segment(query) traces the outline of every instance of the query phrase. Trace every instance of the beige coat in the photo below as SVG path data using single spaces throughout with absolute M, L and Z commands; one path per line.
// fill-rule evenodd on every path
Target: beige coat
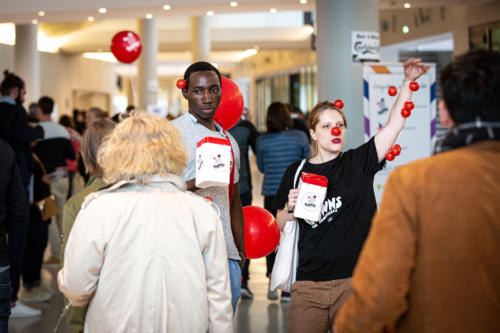
M 227 255 L 220 220 L 204 198 L 183 191 L 184 183 L 180 177 L 172 176 L 165 178 L 154 176 L 148 186 L 122 182 L 107 190 L 89 195 L 82 206 L 69 237 L 65 252 L 64 268 L 58 273 L 59 288 L 74 306 L 84 306 L 90 301 L 85 324 L 85 332 L 176 332 L 232 332 L 232 310 Z
M 366 333 L 387 331 L 424 333 L 473 332 L 490 333 L 500 333 L 500 141 L 485 141 L 437 155 L 396 169 L 389 177 L 380 206 L 354 272 L 353 281 L 354 292 L 341 309 L 335 324 L 336 333 L 362 332 Z

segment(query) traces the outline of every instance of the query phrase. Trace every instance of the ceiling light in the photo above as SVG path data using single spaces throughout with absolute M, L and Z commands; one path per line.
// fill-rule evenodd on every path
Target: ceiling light
M 403 35 L 404 34 L 408 34 L 410 30 L 408 26 L 406 25 L 405 24 L 402 28 Z
M 107 10 L 106 8 L 99 8 L 98 11 L 99 13 L 104 14 L 108 11 Z
M 34 19 L 30 22 L 33 24 L 37 24 L 38 22 L 38 20 L 36 19 Z
M 87 20 L 90 22 L 93 22 L 94 21 L 94 17 L 93 16 L 89 16 Z
M 148 13 L 146 14 L 145 15 L 146 19 L 152 19 L 153 18 L 153 14 L 149 13 Z
M 230 4 L 231 7 L 237 7 L 238 5 L 238 3 L 234 1 L 233 0 Z
M 171 9 L 171 5 L 166 4 L 166 5 L 163 6 L 163 9 L 166 10 L 170 10 Z
M 275 8 L 271 8 L 270 11 L 270 13 L 274 14 L 277 13 L 277 9 Z
M 404 8 L 411 8 L 411 4 L 409 3 L 404 3 Z
M 214 11 L 210 11 L 212 10 L 206 12 L 207 17 L 208 16 L 213 16 L 215 14 Z
M 45 14 L 45 11 L 39 11 L 38 14 L 38 16 L 42 17 L 45 16 L 46 12 Z
M 300 0 L 300 4 L 307 4 L 307 0 Z

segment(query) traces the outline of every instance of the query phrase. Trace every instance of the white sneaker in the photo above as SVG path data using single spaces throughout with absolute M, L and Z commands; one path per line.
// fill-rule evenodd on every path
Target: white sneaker
M 30 290 L 24 289 L 22 293 L 21 297 L 24 302 L 43 302 L 47 301 L 52 297 L 54 292 L 48 289 L 42 285 L 39 286 L 31 289 Z
M 28 317 L 32 317 L 41 316 L 42 311 L 38 309 L 33 308 L 23 304 L 18 301 L 16 301 L 14 305 L 11 309 L 11 313 L 10 317 L 13 318 Z

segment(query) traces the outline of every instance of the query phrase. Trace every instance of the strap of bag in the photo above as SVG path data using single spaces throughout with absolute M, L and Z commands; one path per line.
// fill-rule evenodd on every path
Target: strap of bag
M 295 189 L 296 188 L 298 184 L 297 183 L 298 177 L 304 165 L 307 160 L 308 159 L 303 159 L 300 164 L 295 174 L 294 179 L 294 181 L 293 185 Z
M 47 174 L 46 169 L 44 165 L 39 158 L 35 153 L 32 153 L 32 155 L 34 159 L 40 166 L 44 175 L 46 175 Z
M 229 142 L 230 144 L 232 160 L 232 165 L 230 175 L 230 181 L 228 190 L 229 194 L 229 207 L 231 207 L 234 184 L 235 161 L 233 148 L 232 147 L 231 141 L 228 136 L 226 131 L 223 131 L 223 133 Z

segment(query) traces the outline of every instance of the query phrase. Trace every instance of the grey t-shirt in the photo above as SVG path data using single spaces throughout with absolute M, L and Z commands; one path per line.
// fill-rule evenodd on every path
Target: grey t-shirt
M 188 165 L 184 170 L 182 176 L 185 181 L 187 181 L 195 178 L 196 161 L 195 156 L 197 143 L 201 140 L 206 137 L 226 138 L 221 127 L 215 124 L 218 131 L 214 131 L 210 130 L 198 122 L 196 118 L 188 112 L 172 122 L 178 127 L 182 133 L 182 141 L 189 155 Z M 235 244 L 231 228 L 229 198 L 228 186 L 214 186 L 203 189 L 200 189 L 195 192 L 198 195 L 211 197 L 220 210 L 220 216 L 224 233 L 228 258 L 235 260 L 241 260 Z M 240 158 L 240 154 L 237 141 L 227 132 L 234 154 L 235 163 L 234 176 L 234 183 L 238 182 L 239 178 Z

